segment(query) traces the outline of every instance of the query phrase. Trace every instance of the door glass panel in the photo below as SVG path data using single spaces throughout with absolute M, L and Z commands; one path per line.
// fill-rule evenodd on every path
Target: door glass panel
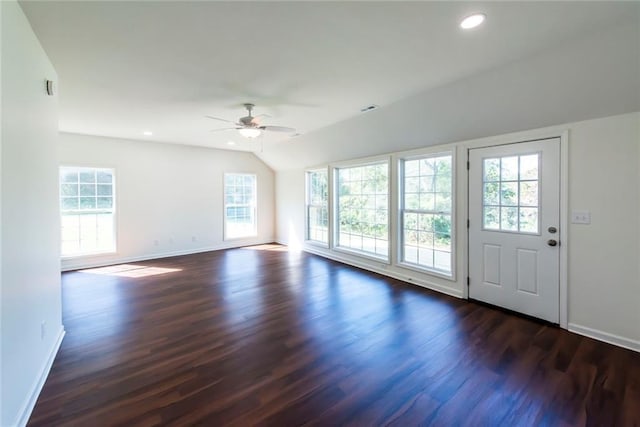
M 484 182 L 484 190 L 483 194 L 484 198 L 484 204 L 485 206 L 489 205 L 494 206 L 499 205 L 499 196 L 500 182 Z
M 504 157 L 500 159 L 501 163 L 501 181 L 510 181 L 518 179 L 518 156 L 511 157 Z
M 484 159 L 484 174 L 483 174 L 485 182 L 500 181 L 500 159 Z
M 518 182 L 501 182 L 501 206 L 518 206 Z
M 531 206 L 538 207 L 538 185 L 537 181 L 525 181 L 520 183 L 520 206 Z
M 538 233 L 538 208 L 520 208 L 519 211 L 520 218 L 519 219 L 520 231 L 528 233 Z
M 515 232 L 531 234 L 539 234 L 538 214 L 539 208 L 539 153 L 518 156 L 510 156 L 494 158 L 484 158 L 483 163 L 483 229 L 487 230 Z
M 484 216 L 483 228 L 489 230 L 500 230 L 500 219 L 499 221 L 500 216 L 499 207 L 484 206 L 484 212 L 483 216 Z
M 520 156 L 520 180 L 538 180 L 539 154 L 533 154 L 531 155 Z
M 513 231 L 518 231 L 518 207 L 501 207 L 500 211 L 501 219 L 500 225 L 502 230 Z

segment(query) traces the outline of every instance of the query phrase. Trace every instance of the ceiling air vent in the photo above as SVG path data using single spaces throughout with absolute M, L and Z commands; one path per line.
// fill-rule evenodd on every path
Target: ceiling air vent
M 360 109 L 360 112 L 365 113 L 376 109 L 380 107 L 379 106 L 375 104 L 371 104 L 371 105 L 366 106 Z

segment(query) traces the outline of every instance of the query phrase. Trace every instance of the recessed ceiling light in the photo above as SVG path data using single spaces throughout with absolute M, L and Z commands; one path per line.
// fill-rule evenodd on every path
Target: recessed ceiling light
M 151 136 L 154 134 L 150 131 L 143 131 L 143 135 L 147 136 Z
M 461 21 L 460 26 L 463 29 L 471 29 L 476 27 L 480 25 L 485 21 L 487 15 L 480 13 L 476 14 L 474 14 L 469 16 L 465 18 Z
M 237 144 L 233 141 L 227 141 L 227 145 L 234 146 L 232 145 L 236 145 Z

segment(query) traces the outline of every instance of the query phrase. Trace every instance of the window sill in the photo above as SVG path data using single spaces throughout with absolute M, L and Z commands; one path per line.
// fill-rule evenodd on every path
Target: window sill
M 443 271 L 439 270 L 431 269 L 413 264 L 404 262 L 399 262 L 397 265 L 398 267 L 410 270 L 424 274 L 441 278 L 451 281 L 456 281 L 455 274 L 454 276 L 453 272 L 449 274 Z
M 258 233 L 250 235 L 235 237 L 226 237 L 222 240 L 226 242 L 233 241 L 240 241 L 250 239 L 254 239 L 258 237 Z
M 104 256 L 117 255 L 117 251 L 115 250 L 110 250 L 108 251 L 100 252 L 96 252 L 86 253 L 74 255 L 65 255 L 60 257 L 62 261 L 78 259 L 87 258 L 100 257 Z
M 328 243 L 312 240 L 307 239 L 304 242 L 305 245 L 308 245 L 325 249 L 328 249 L 329 247 Z
M 363 252 L 343 247 L 337 246 L 332 249 L 333 251 L 350 255 L 371 260 L 376 262 L 383 263 L 390 266 L 390 261 L 388 256 L 381 256 L 366 252 Z

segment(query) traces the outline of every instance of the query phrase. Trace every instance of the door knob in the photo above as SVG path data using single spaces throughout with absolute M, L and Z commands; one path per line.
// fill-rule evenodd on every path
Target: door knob
M 553 247 L 557 246 L 558 242 L 556 240 L 552 239 L 549 239 L 547 243 L 548 245 Z

